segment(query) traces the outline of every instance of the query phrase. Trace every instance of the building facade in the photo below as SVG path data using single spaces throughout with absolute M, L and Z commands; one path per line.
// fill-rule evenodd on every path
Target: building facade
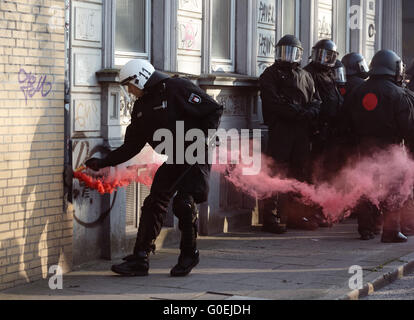
M 132 105 L 124 96 L 118 84 L 118 72 L 122 65 L 134 58 L 148 59 L 159 70 L 173 74 L 185 75 L 204 89 L 226 108 L 221 126 L 227 129 L 263 129 L 257 77 L 274 62 L 275 44 L 284 34 L 293 34 L 302 40 L 306 57 L 310 56 L 313 44 L 320 39 L 330 38 L 337 43 L 341 56 L 352 51 L 361 52 L 369 61 L 380 48 L 392 49 L 408 58 L 414 55 L 403 42 L 403 30 L 410 28 L 411 18 L 403 14 L 403 6 L 410 6 L 406 0 L 142 0 L 17 0 L 1 2 L 0 9 L 0 122 L 0 288 L 46 276 L 50 265 L 60 263 L 67 271 L 72 265 L 102 258 L 115 259 L 131 250 L 136 234 L 141 204 L 149 190 L 141 185 L 132 185 L 111 195 L 102 196 L 71 178 L 70 172 L 92 156 L 101 156 L 122 144 Z M 218 173 L 212 172 L 210 199 L 199 207 L 201 233 L 206 235 L 257 222 L 256 201 L 238 192 Z M 160 243 L 177 234 L 175 218 L 169 213 Z M 24 276 L 29 270 L 33 277 Z

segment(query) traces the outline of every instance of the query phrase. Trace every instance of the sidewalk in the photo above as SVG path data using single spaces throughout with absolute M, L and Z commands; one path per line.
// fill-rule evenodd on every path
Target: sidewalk
M 176 245 L 163 248 L 151 257 L 150 277 L 140 278 L 127 278 L 115 276 L 110 270 L 110 266 L 120 261 L 101 261 L 81 266 L 81 268 L 63 276 L 63 290 L 49 290 L 48 279 L 0 292 L 0 300 L 13 299 L 119 299 L 123 300 L 136 299 L 140 300 L 155 299 L 188 300 L 196 299 L 221 300 L 260 299 L 285 300 L 316 300 L 358 298 L 358 291 L 351 292 L 348 283 L 352 274 L 348 273 L 350 267 L 356 264 L 364 268 L 364 283 L 367 290 L 391 280 L 403 272 L 402 266 L 411 267 L 414 260 L 414 238 L 410 238 L 409 242 L 404 244 L 381 244 L 379 236 L 374 240 L 365 242 L 358 240 L 356 220 L 350 220 L 331 229 L 321 229 L 315 232 L 299 231 L 292 231 L 280 236 L 264 233 L 257 228 L 241 232 L 199 238 L 199 246 L 201 254 L 201 262 L 187 278 L 169 278 L 169 270 L 175 264 L 179 252 Z

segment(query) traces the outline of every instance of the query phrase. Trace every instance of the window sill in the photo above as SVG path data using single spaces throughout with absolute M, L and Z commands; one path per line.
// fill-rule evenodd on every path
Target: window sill
M 236 87 L 242 87 L 259 88 L 259 84 L 258 77 L 254 77 L 250 76 L 237 74 L 233 73 L 220 73 L 208 74 L 194 75 L 176 72 L 172 72 L 164 71 L 164 72 L 172 77 L 175 76 L 186 77 L 195 82 L 200 86 L 213 86 Z M 104 83 L 106 82 L 115 83 L 119 82 L 119 69 L 104 69 L 106 70 L 101 70 L 96 73 L 99 83 Z

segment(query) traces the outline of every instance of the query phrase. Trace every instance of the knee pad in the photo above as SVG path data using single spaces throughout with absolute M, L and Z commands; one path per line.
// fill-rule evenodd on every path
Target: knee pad
M 192 216 L 194 221 L 194 218 L 198 217 L 197 216 L 197 208 L 194 199 L 191 195 L 179 195 L 174 198 L 173 205 L 173 212 L 176 217 L 180 219 L 181 217 L 186 216 Z

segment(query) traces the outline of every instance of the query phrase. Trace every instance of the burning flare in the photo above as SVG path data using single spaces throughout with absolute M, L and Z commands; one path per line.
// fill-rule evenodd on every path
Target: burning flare
M 150 164 L 146 165 L 136 165 L 121 169 L 115 169 L 113 173 L 112 170 L 102 170 L 95 174 L 90 173 L 90 170 L 83 167 L 81 167 L 74 171 L 73 176 L 81 182 L 91 189 L 97 190 L 101 194 L 111 194 L 119 188 L 126 187 L 132 183 L 141 183 L 149 187 L 152 184 L 155 174 L 160 165 L 158 164 Z

